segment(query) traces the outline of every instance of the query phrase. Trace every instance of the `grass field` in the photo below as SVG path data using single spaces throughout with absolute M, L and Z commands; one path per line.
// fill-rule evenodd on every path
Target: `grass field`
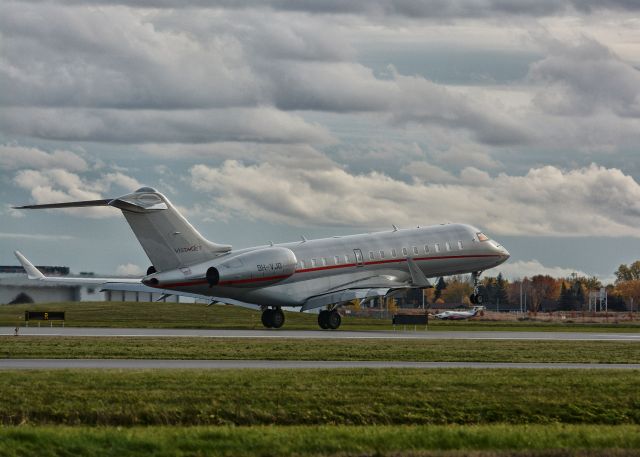
M 640 424 L 640 371 L 586 370 L 473 370 L 351 369 L 317 370 L 152 370 L 126 371 L 110 370 L 2 371 L 0 378 L 0 424 L 120 426 L 155 425 L 406 425 L 449 424 L 471 425 L 501 423 L 524 424 Z
M 66 325 L 81 327 L 124 327 L 189 328 L 263 329 L 259 312 L 238 307 L 217 305 L 208 307 L 202 304 L 148 303 L 141 302 L 73 302 L 31 305 L 12 305 L 0 306 L 0 326 L 24 325 L 24 310 L 59 311 L 66 311 Z M 593 331 L 640 332 L 640 323 L 624 323 L 592 324 L 538 322 L 526 321 L 519 322 L 489 321 L 460 321 L 456 322 L 431 320 L 429 330 L 508 330 L 531 331 Z M 392 330 L 390 319 L 360 318 L 344 316 L 341 330 Z M 286 312 L 285 329 L 318 329 L 317 315 L 295 312 Z
M 526 425 L 514 426 L 499 424 L 475 426 L 396 426 L 364 427 L 306 426 L 284 427 L 135 427 L 125 429 L 113 427 L 90 428 L 86 427 L 20 427 L 0 428 L 0 455 L 8 456 L 38 455 L 42 457 L 65 455 L 101 456 L 194 456 L 199 455 L 232 456 L 308 456 L 327 455 L 380 456 L 407 453 L 413 456 L 457 456 L 468 455 L 489 457 L 594 455 L 605 455 L 615 457 L 636 456 L 640 447 L 640 426 L 548 425 Z
M 271 360 L 379 360 L 424 361 L 543 362 L 624 363 L 640 363 L 640 342 L 578 341 L 481 340 L 335 340 L 309 339 L 208 338 L 100 337 L 71 337 L 5 336 L 0 338 L 0 358 L 135 358 L 158 359 L 238 359 Z
M 636 456 L 640 451 L 640 370 L 510 370 L 318 369 L 312 370 L 104 370 L 0 371 L 0 456 L 189 456 L 212 455 L 235 456 L 348 456 L 473 456 L 477 457 L 590 456 Z M 0 365 L 3 358 L 49 357 L 347 360 L 370 360 L 618 362 L 640 362 L 640 342 L 393 340 L 327 340 L 171 338 L 61 338 L 0 336 Z M 28 309 L 67 311 L 67 326 L 209 328 L 262 328 L 259 313 L 235 307 L 153 303 L 70 303 L 32 306 Z M 520 322 L 434 322 L 429 330 L 640 331 L 634 324 L 563 324 Z M 391 330 L 389 320 L 344 318 L 343 328 L 353 330 Z M 285 328 L 317 329 L 315 316 L 288 312 Z M 1 306 L 0 325 L 16 325 L 24 314 L 25 306 Z

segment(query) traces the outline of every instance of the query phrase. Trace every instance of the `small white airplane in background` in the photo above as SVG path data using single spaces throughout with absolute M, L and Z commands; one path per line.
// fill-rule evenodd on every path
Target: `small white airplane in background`
M 127 195 L 113 199 L 21 206 L 22 209 L 39 209 L 108 206 L 120 209 L 152 263 L 143 278 L 90 278 L 46 277 L 16 250 L 16 256 L 26 271 L 29 279 L 70 284 L 100 284 L 102 290 L 119 290 L 180 295 L 217 302 L 262 309 L 262 322 L 266 328 L 280 328 L 286 319 L 281 307 L 297 307 L 302 311 L 321 308 L 317 322 L 322 329 L 337 329 L 342 319 L 337 308 L 355 299 L 366 301 L 407 289 L 432 287 L 428 278 L 458 274 L 472 273 L 474 291 L 470 297 L 471 303 L 479 303 L 478 279 L 481 272 L 501 264 L 509 258 L 507 250 L 474 227 L 464 224 L 444 224 L 421 228 L 401 230 L 394 226 L 390 231 L 311 240 L 266 245 L 234 250 L 230 245 L 218 244 L 205 239 L 177 210 L 164 195 L 147 186 Z
M 480 311 L 486 308 L 483 306 L 474 306 L 471 311 L 446 311 L 439 313 L 435 314 L 435 318 L 443 320 L 461 320 L 468 319 L 477 315 Z

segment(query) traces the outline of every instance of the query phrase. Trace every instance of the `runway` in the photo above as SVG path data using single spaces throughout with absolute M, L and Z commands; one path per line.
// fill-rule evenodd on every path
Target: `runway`
M 162 360 L 140 359 L 0 359 L 0 370 L 29 369 L 171 369 L 208 369 L 212 370 L 229 369 L 328 369 L 361 368 L 381 369 L 389 368 L 428 369 L 450 368 L 465 369 L 612 369 L 640 370 L 640 364 L 600 364 L 578 363 L 520 363 L 468 362 L 410 362 L 388 361 L 327 361 L 253 360 Z
M 294 330 L 270 330 L 266 329 L 248 330 L 192 329 L 115 328 L 47 327 L 21 327 L 18 335 L 29 336 L 87 337 L 193 337 L 208 338 L 272 338 L 295 339 L 433 339 L 466 340 L 540 340 L 563 341 L 640 341 L 640 332 L 628 333 L 581 332 L 529 331 L 435 331 L 430 330 L 406 331 L 350 331 Z M 14 335 L 14 327 L 0 327 L 0 335 Z

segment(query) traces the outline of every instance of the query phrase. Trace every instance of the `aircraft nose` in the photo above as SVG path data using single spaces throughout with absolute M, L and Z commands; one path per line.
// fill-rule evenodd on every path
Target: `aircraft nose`
M 504 261 L 508 260 L 510 258 L 510 254 L 504 247 L 500 246 L 499 248 L 499 252 L 502 259 Z

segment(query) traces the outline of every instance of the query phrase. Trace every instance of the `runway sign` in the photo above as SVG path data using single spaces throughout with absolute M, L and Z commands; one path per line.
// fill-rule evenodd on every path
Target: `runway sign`
M 42 321 L 65 320 L 65 311 L 25 311 L 25 321 L 36 320 Z

